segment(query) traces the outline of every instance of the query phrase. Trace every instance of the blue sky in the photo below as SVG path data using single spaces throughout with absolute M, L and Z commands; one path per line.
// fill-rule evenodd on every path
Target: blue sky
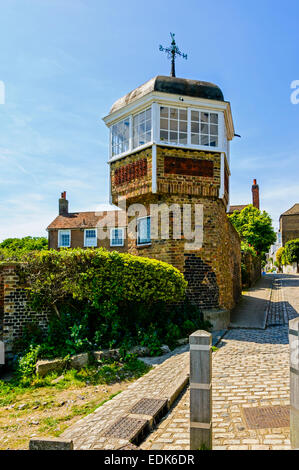
M 214 82 L 222 88 L 226 100 L 231 102 L 236 131 L 243 138 L 233 140 L 231 163 L 231 203 L 239 204 L 251 202 L 251 181 L 256 178 L 260 186 L 262 208 L 270 212 L 276 227 L 280 214 L 299 200 L 299 105 L 291 105 L 291 81 L 299 79 L 298 42 L 299 0 L 225 0 L 187 0 L 183 3 L 177 0 L 126 1 L 86 0 L 2 0 L 0 8 L 0 79 L 6 86 L 6 102 L 0 106 L 0 240 L 10 236 L 45 235 L 45 228 L 57 214 L 57 200 L 61 191 L 66 190 L 72 211 L 98 209 L 108 202 L 108 132 L 102 120 L 115 100 L 157 74 L 169 75 L 170 63 L 159 50 L 159 44 L 169 45 L 169 31 L 175 32 L 179 47 L 188 54 L 188 61 L 177 61 L 177 76 Z

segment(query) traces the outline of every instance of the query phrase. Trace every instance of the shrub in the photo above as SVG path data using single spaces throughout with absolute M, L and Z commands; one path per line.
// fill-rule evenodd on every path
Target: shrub
M 187 284 L 182 274 L 174 267 L 159 261 L 116 252 L 108 252 L 104 249 L 43 251 L 25 256 L 19 268 L 19 275 L 27 282 L 29 297 L 32 308 L 38 311 L 48 309 L 57 313 L 51 316 L 47 333 L 41 341 L 41 332 L 29 324 L 17 349 L 26 350 L 40 344 L 39 357 L 65 356 L 95 349 L 119 347 L 126 351 L 137 344 L 149 347 L 153 354 L 157 354 L 162 344 L 168 343 L 174 347 L 176 339 L 190 333 L 203 324 L 201 315 L 197 308 L 186 304 L 178 307 L 178 303 L 183 302 Z
M 29 291 L 34 306 L 43 308 L 57 306 L 58 302 L 68 297 L 82 301 L 88 302 L 94 307 L 99 308 L 103 302 L 113 299 L 114 305 L 123 302 L 142 302 L 146 303 L 161 302 L 175 302 L 183 299 L 187 285 L 182 273 L 171 265 L 160 261 L 116 252 L 109 252 L 103 249 L 92 250 L 74 249 L 76 250 L 46 251 L 37 252 L 24 258 L 25 264 L 22 269 L 24 275 L 29 282 Z
M 284 253 L 283 255 L 285 263 L 286 264 L 291 264 L 295 262 L 296 262 L 298 266 L 299 262 L 299 239 L 289 240 L 285 245 Z
M 17 369 L 17 375 L 22 381 L 26 381 L 26 379 L 30 379 L 35 373 L 35 368 L 39 352 L 40 347 L 38 346 L 32 347 L 34 346 L 30 346 L 28 352 L 18 360 Z

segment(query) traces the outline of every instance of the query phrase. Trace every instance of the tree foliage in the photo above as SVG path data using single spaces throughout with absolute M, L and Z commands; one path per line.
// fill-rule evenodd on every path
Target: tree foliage
M 295 263 L 293 262 L 299 263 L 299 239 L 295 239 L 287 242 L 284 249 L 284 256 L 286 264 L 290 264 Z
M 44 237 L 36 237 L 29 236 L 21 238 L 9 238 L 0 243 L 0 260 L 17 260 L 23 257 L 24 254 L 34 251 L 39 251 L 47 249 L 48 245 L 48 240 Z
M 250 246 L 254 247 L 257 253 L 261 255 L 267 252 L 276 239 L 276 235 L 272 226 L 272 220 L 268 213 L 264 211 L 262 212 L 252 205 L 248 205 L 240 212 L 236 211 L 229 217 L 232 223 L 240 235 L 242 241 L 247 243 Z
M 284 247 L 280 247 L 277 251 L 276 254 L 276 263 L 275 265 L 280 268 L 281 266 L 285 264 L 285 249 Z

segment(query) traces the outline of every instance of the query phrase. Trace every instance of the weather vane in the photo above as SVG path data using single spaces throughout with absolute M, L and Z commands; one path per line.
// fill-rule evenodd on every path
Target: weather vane
M 187 59 L 187 54 L 182 53 L 177 46 L 175 40 L 175 35 L 174 33 L 170 33 L 172 41 L 171 43 L 171 47 L 165 48 L 161 45 L 159 46 L 159 50 L 163 52 L 166 52 L 168 56 L 171 60 L 171 76 L 173 77 L 177 76 L 175 74 L 175 60 L 176 56 L 180 56 L 185 59 Z

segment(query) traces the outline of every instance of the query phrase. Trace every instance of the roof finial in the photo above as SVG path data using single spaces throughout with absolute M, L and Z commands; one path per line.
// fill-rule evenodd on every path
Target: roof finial
M 175 35 L 174 33 L 170 33 L 172 41 L 171 43 L 171 47 L 165 48 L 161 45 L 159 46 L 159 50 L 163 52 L 166 52 L 168 56 L 171 60 L 171 72 L 170 76 L 175 77 L 175 60 L 176 56 L 180 56 L 185 59 L 187 59 L 187 54 L 181 53 L 181 52 L 176 44 L 175 39 Z

